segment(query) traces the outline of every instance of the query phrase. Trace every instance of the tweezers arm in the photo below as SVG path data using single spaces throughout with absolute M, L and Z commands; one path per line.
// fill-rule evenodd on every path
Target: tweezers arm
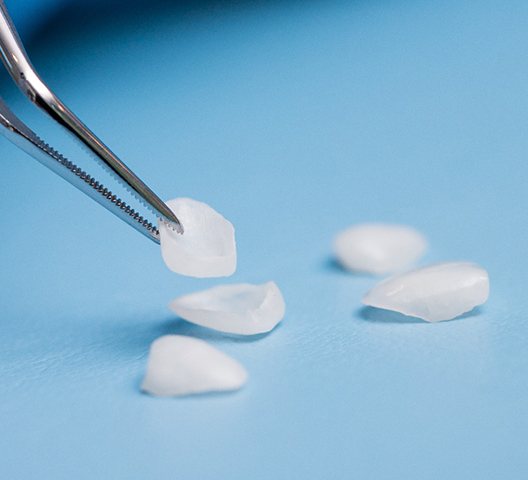
M 42 164 L 64 179 L 144 235 L 159 244 L 159 232 L 155 225 L 144 219 L 141 215 L 115 195 L 103 185 L 51 147 L 41 139 L 10 110 L 0 97 L 0 132 L 9 140 Z
M 11 76 L 23 93 L 35 104 L 61 125 L 92 152 L 103 166 L 107 168 L 161 218 L 174 225 L 176 230 L 182 233 L 183 229 L 178 219 L 162 200 L 123 163 L 108 147 L 75 116 L 47 86 L 41 79 L 33 67 L 27 55 L 17 32 L 11 20 L 3 0 L 0 0 L 0 49 L 2 60 Z

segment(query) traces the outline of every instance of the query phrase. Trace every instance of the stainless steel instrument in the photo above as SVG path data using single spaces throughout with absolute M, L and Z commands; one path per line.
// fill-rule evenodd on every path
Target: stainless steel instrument
M 19 88 L 29 100 L 45 112 L 91 152 L 98 163 L 108 171 L 151 211 L 157 217 L 166 223 L 179 233 L 183 234 L 183 226 L 175 215 L 157 195 L 136 175 L 85 125 L 76 116 L 50 89 L 39 76 L 31 64 L 3 1 L 0 0 L 0 51 L 4 65 Z M 41 163 L 56 173 L 137 230 L 159 244 L 159 233 L 156 222 L 150 221 L 119 198 L 93 177 L 71 162 L 41 139 L 10 110 L 0 97 L 0 133 Z

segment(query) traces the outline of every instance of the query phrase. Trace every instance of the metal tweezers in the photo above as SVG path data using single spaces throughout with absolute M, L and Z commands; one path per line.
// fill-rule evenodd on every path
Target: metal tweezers
M 155 215 L 178 233 L 183 233 L 183 226 L 175 215 L 157 195 L 137 176 L 91 131 L 85 126 L 49 88 L 40 78 L 29 59 L 3 1 L 0 0 L 0 51 L 3 63 L 16 84 L 29 100 L 40 108 L 93 153 L 97 162 L 107 170 Z M 152 223 L 120 199 L 93 177 L 77 166 L 41 139 L 8 108 L 4 101 L 0 97 L 0 132 L 20 148 L 140 232 L 155 242 L 159 243 L 159 233 L 156 222 Z

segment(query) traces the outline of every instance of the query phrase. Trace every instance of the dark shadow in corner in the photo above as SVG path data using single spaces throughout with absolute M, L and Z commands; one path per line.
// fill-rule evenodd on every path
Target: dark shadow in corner
M 50 37 L 54 37 L 57 33 L 62 36 L 70 32 L 74 34 L 79 31 L 96 29 L 102 25 L 107 24 L 117 26 L 133 22 L 140 28 L 141 24 L 156 20 L 161 15 L 177 14 L 178 18 L 187 18 L 194 15 L 213 14 L 223 11 L 251 7 L 262 7 L 292 0 L 107 0 L 94 2 L 72 2 L 61 5 L 51 17 L 27 36 L 26 42 L 33 46 Z

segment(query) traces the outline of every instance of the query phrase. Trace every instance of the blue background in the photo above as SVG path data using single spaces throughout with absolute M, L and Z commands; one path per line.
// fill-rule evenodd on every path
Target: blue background
M 165 306 L 175 296 L 223 282 L 179 277 L 166 270 L 157 247 L 4 140 L 0 142 L 1 249 L 0 256 L 0 478 L 5 479 L 271 479 L 525 479 L 528 475 L 528 414 L 527 228 L 528 2 L 496 0 L 401 0 L 225 2 L 142 2 L 122 8 L 115 1 L 90 8 L 88 2 L 43 17 L 26 2 L 10 1 L 36 67 L 66 103 L 165 199 L 186 195 L 207 202 L 232 220 L 237 229 L 239 269 L 230 282 L 276 280 L 286 297 L 287 314 L 281 327 L 261 339 L 231 338 L 176 320 Z M 352 223 L 372 220 L 404 222 L 423 230 L 432 244 L 425 262 L 464 259 L 476 261 L 489 269 L 492 286 L 490 301 L 476 313 L 454 321 L 432 324 L 360 307 L 360 297 L 377 279 L 343 273 L 330 259 L 333 234 Z M 156 337 L 169 332 L 200 336 L 241 361 L 251 374 L 247 387 L 234 394 L 158 400 L 138 393 L 149 345 Z M 4 74 L 1 94 L 33 128 L 82 164 L 84 154 L 16 91 Z

